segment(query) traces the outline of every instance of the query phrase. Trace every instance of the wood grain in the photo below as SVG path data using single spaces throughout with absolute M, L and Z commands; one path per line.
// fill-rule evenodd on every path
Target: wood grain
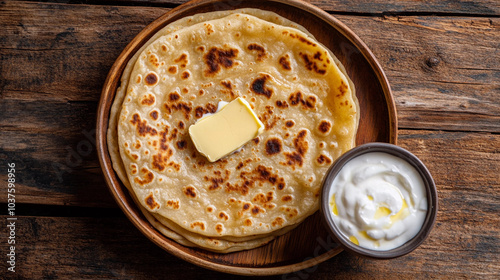
M 145 26 L 169 9 L 142 7 L 118 7 L 36 3 L 11 1 L 3 4 L 0 22 L 5 28 L 0 30 L 0 51 L 2 55 L 0 74 L 0 125 L 2 129 L 0 144 L 2 160 L 15 160 L 26 173 L 20 184 L 20 202 L 38 203 L 38 195 L 44 194 L 44 203 L 74 205 L 113 206 L 114 202 L 106 192 L 95 198 L 92 193 L 99 192 L 104 180 L 94 175 L 100 173 L 93 144 L 91 153 L 85 151 L 88 138 L 95 126 L 97 104 L 107 71 L 126 44 Z M 419 129 L 500 132 L 500 72 L 495 62 L 499 61 L 498 45 L 500 41 L 499 23 L 497 18 L 392 17 L 336 16 L 360 36 L 373 51 L 385 70 L 392 87 L 397 107 L 400 128 Z M 75 17 L 81 19 L 76 23 L 71 23 Z M 435 57 L 438 62 L 429 63 Z
M 130 40 L 147 24 L 182 1 L 118 1 L 84 1 L 91 5 L 18 1 L 0 1 L 0 159 L 1 163 L 14 162 L 19 166 L 16 199 L 19 204 L 64 205 L 59 208 L 38 209 L 48 217 L 19 217 L 19 272 L 16 279 L 57 278 L 172 278 L 237 279 L 237 277 L 202 269 L 169 255 L 142 236 L 122 215 L 101 218 L 101 214 L 116 210 L 116 204 L 106 190 L 92 141 L 87 137 L 95 126 L 96 109 L 102 85 L 112 63 Z M 267 277 L 274 279 L 330 279 L 333 274 L 340 279 L 365 278 L 393 279 L 404 278 L 499 278 L 499 237 L 500 128 L 499 20 L 499 2 L 494 0 L 474 1 L 364 1 L 311 1 L 330 12 L 356 32 L 375 54 L 389 78 L 398 108 L 399 130 L 399 145 L 412 151 L 427 164 L 438 185 L 440 209 L 437 223 L 429 239 L 417 250 L 404 258 L 388 261 L 376 261 L 360 259 L 344 253 L 318 266 L 282 277 Z M 0 244 L 2 256 L 7 251 L 6 242 Z M 87 206 L 75 214 L 72 206 Z M 0 172 L 0 180 L 6 182 L 6 172 Z M 5 193 L 6 184 L 0 184 L 0 193 Z M 5 240 L 6 230 L 1 230 L 0 239 Z M 6 197 L 1 195 L 0 203 L 6 203 Z M 87 140 L 93 147 L 86 151 Z M 63 208 L 66 217 L 59 217 Z
M 308 2 L 328 12 L 336 12 L 376 15 L 385 14 L 416 13 L 433 13 L 459 15 L 479 15 L 483 16 L 487 15 L 496 16 L 500 15 L 500 5 L 497 1 L 493 0 L 465 1 L 467 0 L 430 0 L 426 1 L 412 0 L 363 0 L 359 1 L 339 0 L 305 0 Z M 176 4 L 183 4 L 188 0 L 106 0 L 105 4 L 116 5 L 152 5 L 161 7 L 166 6 L 170 7 Z M 98 4 L 104 2 L 97 0 L 88 0 L 86 3 Z M 240 3 L 245 0 L 233 0 L 232 3 Z
M 352 28 L 370 47 L 382 65 L 388 77 L 397 103 L 399 126 L 405 128 L 416 128 L 470 131 L 500 132 L 500 68 L 497 63 L 500 59 L 500 18 L 467 18 L 459 17 L 453 18 L 420 16 L 394 17 L 362 17 L 336 16 L 342 21 Z
M 37 279 L 54 277 L 65 279 L 77 276 L 81 279 L 94 279 L 98 275 L 100 279 L 126 279 L 137 278 L 160 279 L 168 275 L 169 279 L 197 279 L 201 277 L 208 279 L 238 279 L 238 277 L 198 268 L 163 251 L 139 233 L 125 217 L 110 210 L 102 209 L 103 213 L 93 213 L 94 217 L 40 217 L 18 216 L 17 246 L 19 268 L 17 275 L 21 278 Z M 345 252 L 317 266 L 283 276 L 267 277 L 267 279 L 330 279 L 333 274 L 338 279 L 349 279 L 361 277 L 392 279 L 408 278 L 473 278 L 492 279 L 498 276 L 500 269 L 498 258 L 500 251 L 500 235 L 497 226 L 500 222 L 498 201 L 500 188 L 498 177 L 483 175 L 479 177 L 472 193 L 466 186 L 471 184 L 465 175 L 456 180 L 453 173 L 447 178 L 437 181 L 440 202 L 440 213 L 433 232 L 422 246 L 410 254 L 398 259 L 382 261 L 361 259 Z M 443 132 L 436 134 L 425 131 L 410 131 L 400 136 L 401 144 L 421 157 L 437 179 L 450 170 L 449 165 L 439 154 L 465 150 L 461 160 L 453 159 L 458 163 L 456 173 L 465 166 L 477 165 L 485 159 L 491 170 L 484 170 L 482 174 L 498 173 L 498 161 L 499 137 L 486 134 L 470 136 L 459 133 Z M 1 252 L 6 252 L 6 243 L 0 243 Z M 6 240 L 4 230 L 1 239 Z

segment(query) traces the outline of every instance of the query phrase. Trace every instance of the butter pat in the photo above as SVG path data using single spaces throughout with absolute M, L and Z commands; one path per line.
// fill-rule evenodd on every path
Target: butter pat
M 204 117 L 189 128 L 189 134 L 197 150 L 206 157 L 210 162 L 214 162 L 238 149 L 247 142 L 261 134 L 264 130 L 264 126 L 253 111 L 247 101 L 239 97 L 223 107 L 215 114 Z

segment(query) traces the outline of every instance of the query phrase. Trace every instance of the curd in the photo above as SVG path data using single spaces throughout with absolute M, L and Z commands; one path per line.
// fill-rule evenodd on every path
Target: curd
M 344 165 L 332 183 L 329 195 L 330 199 L 330 208 L 333 214 L 333 220 L 344 236 L 361 247 L 374 250 L 389 250 L 400 246 L 415 236 L 423 225 L 427 211 L 427 203 L 425 185 L 418 171 L 410 164 L 401 158 L 382 152 L 369 152 L 356 157 L 351 160 Z

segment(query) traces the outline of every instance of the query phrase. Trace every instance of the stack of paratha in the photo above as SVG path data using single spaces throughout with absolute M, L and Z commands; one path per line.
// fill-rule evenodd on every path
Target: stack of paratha
M 359 116 L 359 110 L 353 86 L 340 62 L 302 27 L 271 12 L 254 9 L 242 9 L 201 14 L 184 18 L 168 25 L 147 42 L 129 62 L 123 74 L 111 112 L 108 134 L 108 144 L 114 168 L 123 183 L 127 187 L 148 220 L 164 235 L 186 246 L 195 246 L 218 252 L 229 252 L 253 248 L 264 244 L 289 231 L 318 209 L 321 184 L 324 174 L 336 158 L 354 146 Z M 189 138 L 188 128 L 205 114 L 214 113 L 220 100 L 229 102 L 240 96 L 248 101 L 265 126 L 265 132 L 245 145 L 235 153 L 211 163 L 198 152 Z

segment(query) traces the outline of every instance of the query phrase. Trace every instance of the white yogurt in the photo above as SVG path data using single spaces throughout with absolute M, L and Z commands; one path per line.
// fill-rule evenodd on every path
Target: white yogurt
M 343 234 L 354 243 L 362 247 L 375 250 L 389 250 L 400 246 L 415 236 L 423 225 L 427 211 L 427 203 L 425 185 L 418 171 L 406 161 L 398 157 L 382 152 L 369 152 L 356 157 L 345 164 L 332 183 L 329 195 L 330 199 L 330 209 L 333 213 L 333 220 Z

